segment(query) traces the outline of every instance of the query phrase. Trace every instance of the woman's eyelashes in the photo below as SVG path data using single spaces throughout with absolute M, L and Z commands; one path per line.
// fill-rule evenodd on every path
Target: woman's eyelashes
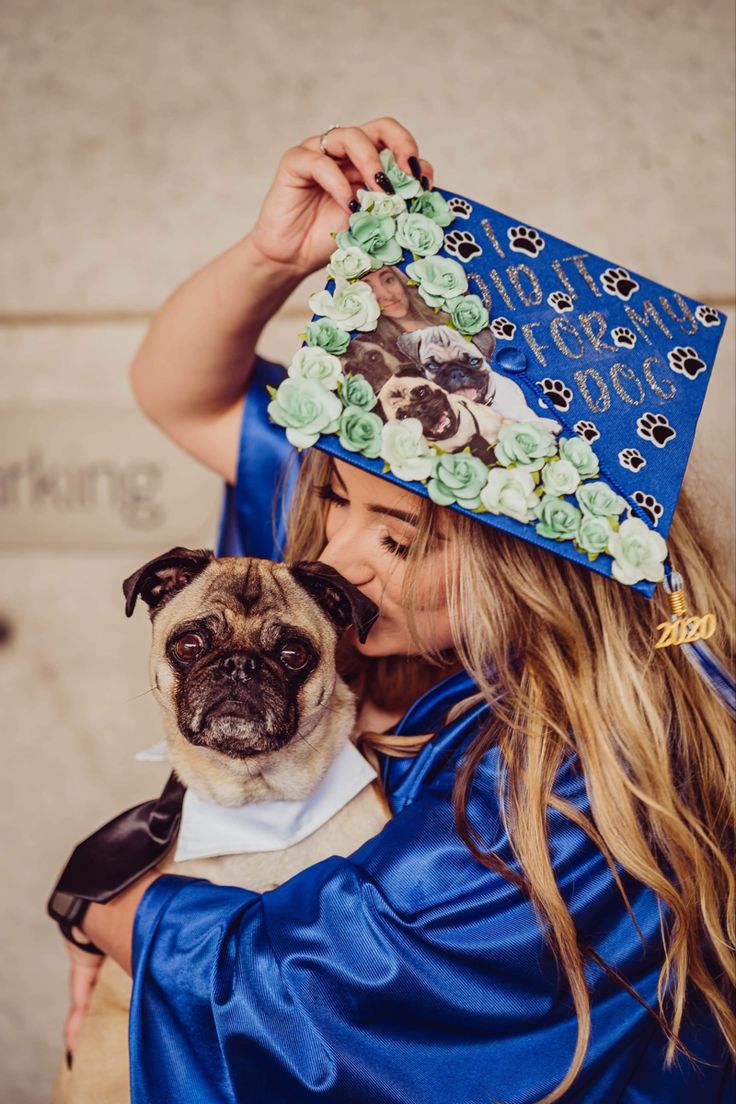
M 348 505 L 348 500 L 338 495 L 329 483 L 316 486 L 317 495 L 322 499 L 341 507 Z M 391 538 L 389 534 L 383 534 L 380 539 L 380 544 L 393 554 L 403 558 L 407 557 L 410 550 L 410 546 L 398 543 Z

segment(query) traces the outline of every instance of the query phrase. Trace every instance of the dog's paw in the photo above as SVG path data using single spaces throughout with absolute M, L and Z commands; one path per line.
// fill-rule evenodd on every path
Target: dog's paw
M 632 348 L 636 345 L 637 337 L 635 333 L 629 328 L 621 326 L 614 328 L 611 333 L 614 343 L 617 347 L 628 348 Z
M 466 263 L 476 256 L 482 254 L 482 249 L 474 237 L 469 231 L 453 230 L 444 235 L 444 245 L 447 252 Z
M 637 419 L 637 434 L 643 439 L 653 444 L 658 448 L 664 448 L 670 441 L 676 437 L 676 431 L 670 424 L 666 416 L 658 413 L 646 412 Z
M 633 499 L 637 504 L 646 514 L 655 528 L 663 515 L 663 506 L 651 495 L 638 490 L 633 493 Z
M 706 364 L 698 355 L 695 349 L 691 347 L 677 347 L 667 353 L 670 367 L 675 371 L 686 376 L 690 380 L 694 379 L 707 368 Z
M 559 291 L 551 292 L 547 299 L 547 303 L 558 313 L 570 312 L 574 309 L 572 300 L 566 293 Z
M 531 257 L 537 257 L 545 246 L 545 242 L 537 230 L 523 225 L 518 225 L 509 228 L 507 232 L 510 247 L 512 251 L 523 253 Z
M 622 449 L 618 454 L 618 459 L 621 466 L 629 471 L 636 472 L 646 466 L 646 460 L 638 449 L 631 447 Z
M 597 425 L 593 422 L 576 422 L 573 428 L 579 437 L 581 437 L 590 444 L 594 441 L 597 441 L 600 436 Z
M 620 267 L 612 267 L 605 270 L 600 278 L 602 286 L 607 293 L 626 301 L 630 299 L 633 293 L 639 289 L 639 285 L 627 271 Z
M 505 339 L 510 340 L 514 337 L 516 330 L 516 325 L 507 318 L 501 316 L 492 320 L 489 327 L 494 336 L 500 339 Z
M 546 378 L 540 381 L 546 399 L 550 401 L 556 409 L 563 411 L 567 411 L 573 398 L 573 392 L 566 386 L 562 380 Z
M 710 306 L 702 304 L 698 306 L 695 312 L 695 317 L 703 326 L 710 327 L 719 325 L 721 320 L 719 312 Z
M 472 211 L 472 207 L 470 203 L 461 197 L 452 197 L 448 202 L 448 206 L 455 216 L 461 218 L 468 219 Z

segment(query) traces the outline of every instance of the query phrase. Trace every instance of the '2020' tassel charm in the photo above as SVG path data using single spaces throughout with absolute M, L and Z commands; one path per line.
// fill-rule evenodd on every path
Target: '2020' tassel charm
M 662 633 L 654 648 L 680 647 L 688 660 L 709 687 L 720 699 L 731 716 L 736 718 L 736 686 L 732 677 L 712 653 L 706 642 L 714 633 L 716 628 L 716 617 L 712 612 L 701 615 L 689 615 L 682 577 L 676 571 L 665 575 L 664 584 L 668 596 L 671 612 L 670 620 L 661 623 L 657 629 Z

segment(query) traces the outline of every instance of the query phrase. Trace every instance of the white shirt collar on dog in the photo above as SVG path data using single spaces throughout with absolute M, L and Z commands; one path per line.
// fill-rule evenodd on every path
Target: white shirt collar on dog
M 254 803 L 236 808 L 228 808 L 202 800 L 188 789 L 185 794 L 174 862 L 232 854 L 277 851 L 301 841 L 324 824 L 378 776 L 352 743 L 348 743 L 333 762 L 317 789 L 303 801 L 281 801 Z M 164 742 L 136 755 L 138 761 L 166 761 L 166 746 Z

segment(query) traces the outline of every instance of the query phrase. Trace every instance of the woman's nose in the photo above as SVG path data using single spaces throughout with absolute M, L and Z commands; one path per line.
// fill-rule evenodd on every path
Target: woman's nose
M 374 570 L 364 543 L 364 532 L 355 523 L 351 525 L 347 519 L 332 536 L 319 556 L 318 560 L 336 569 L 350 582 L 357 586 L 361 586 L 367 583 L 373 578 Z

